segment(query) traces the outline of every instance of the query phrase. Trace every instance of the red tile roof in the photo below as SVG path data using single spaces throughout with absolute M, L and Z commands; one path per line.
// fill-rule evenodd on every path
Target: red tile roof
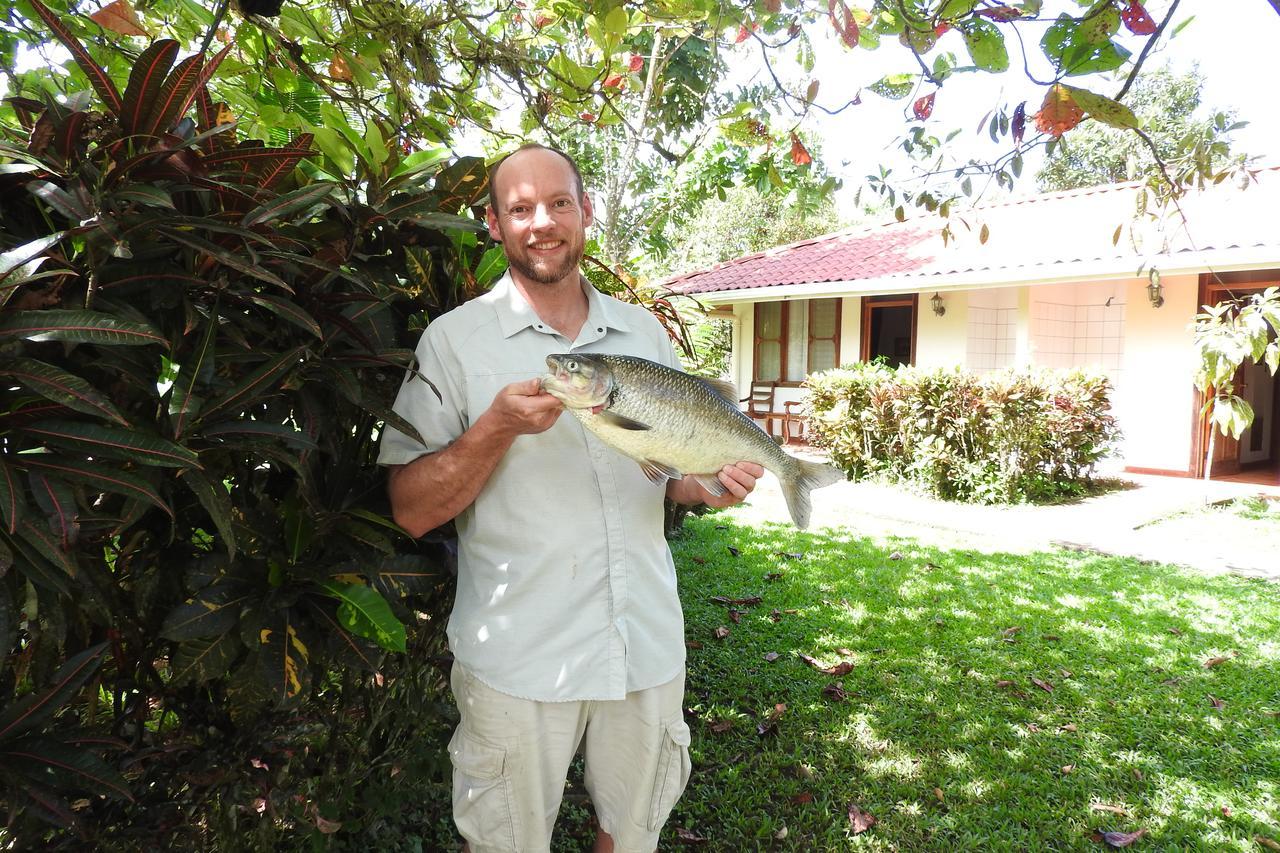
M 1130 276 L 1159 259 L 1162 266 L 1193 265 L 1212 255 L 1219 264 L 1235 250 L 1268 260 L 1260 265 L 1280 267 L 1280 168 L 1263 168 L 1244 191 L 1227 183 L 1185 195 L 1178 205 L 1188 218 L 1185 226 L 1172 208 L 1160 219 L 1136 213 L 1141 184 L 1127 183 L 1025 197 L 953 212 L 950 221 L 952 237 L 944 243 L 941 234 L 947 221 L 935 215 L 854 228 L 730 260 L 712 268 L 676 276 L 663 284 L 676 292 L 695 294 L 824 283 L 848 283 L 851 289 L 872 283 L 908 291 L 988 276 L 1002 281 L 1047 279 L 1077 271 L 1087 264 L 1095 276 L 1106 270 L 1118 276 Z

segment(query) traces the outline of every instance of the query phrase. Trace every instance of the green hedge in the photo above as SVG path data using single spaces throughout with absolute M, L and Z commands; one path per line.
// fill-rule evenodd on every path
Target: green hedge
M 977 375 L 957 369 L 892 368 L 873 364 L 844 367 L 808 377 L 813 442 L 829 450 L 833 460 L 853 480 L 877 478 L 917 484 L 933 495 L 947 499 L 992 503 L 1051 500 L 1083 492 L 1095 464 L 1109 453 L 1120 434 L 1110 410 L 1111 383 L 1103 374 L 1085 371 L 1017 370 Z

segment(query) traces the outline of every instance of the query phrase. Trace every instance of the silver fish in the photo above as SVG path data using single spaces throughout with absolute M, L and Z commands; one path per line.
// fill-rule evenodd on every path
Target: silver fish
M 842 472 L 829 465 L 802 460 L 788 454 L 734 403 L 735 392 L 731 384 L 705 380 L 642 358 L 618 355 L 578 353 L 549 356 L 541 387 L 561 401 L 574 417 L 606 444 L 639 462 L 646 475 L 656 483 L 691 475 L 712 495 L 721 496 L 726 490 L 716 475 L 725 465 L 743 461 L 757 463 L 778 477 L 794 525 L 806 529 L 810 515 L 810 491 L 844 479 Z

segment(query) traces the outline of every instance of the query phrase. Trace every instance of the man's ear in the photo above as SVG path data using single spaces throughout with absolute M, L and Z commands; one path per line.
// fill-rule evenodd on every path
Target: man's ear
M 589 196 L 584 192 L 582 198 L 582 207 L 584 219 L 583 225 L 584 229 L 589 227 L 593 224 L 594 216 L 593 207 Z
M 498 218 L 492 206 L 488 205 L 486 208 L 486 223 L 491 239 L 498 243 L 502 243 Z

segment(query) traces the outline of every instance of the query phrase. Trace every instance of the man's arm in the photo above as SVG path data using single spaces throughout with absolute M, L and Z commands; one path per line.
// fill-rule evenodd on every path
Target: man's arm
M 390 468 L 388 486 L 394 521 L 416 538 L 455 517 L 473 503 L 504 455 L 519 435 L 540 433 L 550 428 L 564 409 L 559 400 L 541 391 L 540 380 L 536 378 L 506 386 L 499 391 L 490 407 L 455 441 L 443 450 L 421 457 L 407 464 Z
M 678 480 L 670 480 L 667 485 L 666 496 L 677 503 L 692 505 L 702 503 L 718 508 L 733 506 L 742 503 L 755 486 L 758 479 L 763 476 L 764 468 L 754 463 L 742 462 L 725 466 L 718 474 L 718 478 L 727 490 L 723 495 L 716 497 L 707 492 L 695 479 L 688 477 Z

